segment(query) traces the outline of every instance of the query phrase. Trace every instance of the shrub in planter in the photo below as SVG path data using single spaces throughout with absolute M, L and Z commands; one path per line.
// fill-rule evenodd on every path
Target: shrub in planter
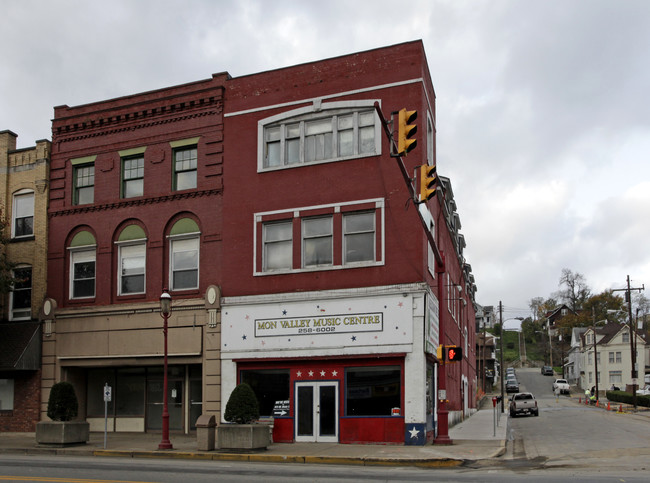
M 41 421 L 36 424 L 36 442 L 40 444 L 63 446 L 73 444 L 85 444 L 89 439 L 89 423 L 85 421 L 80 421 L 74 420 L 78 414 L 78 401 L 72 384 L 65 382 L 60 382 L 53 385 L 50 391 L 50 395 L 48 400 L 47 415 L 52 421 Z
M 51 389 L 48 402 L 47 416 L 54 421 L 70 421 L 77 417 L 78 411 L 78 401 L 73 387 L 71 383 L 62 381 L 54 384 Z
M 230 396 L 225 408 L 224 417 L 225 421 L 241 424 L 248 424 L 260 418 L 259 409 L 259 403 L 251 387 L 246 383 L 240 383 L 233 391 Z

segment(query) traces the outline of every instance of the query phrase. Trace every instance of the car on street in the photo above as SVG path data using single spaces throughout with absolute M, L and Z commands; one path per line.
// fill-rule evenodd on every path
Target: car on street
M 554 392 L 558 389 L 560 394 L 569 394 L 570 390 L 570 387 L 567 380 L 565 379 L 555 379 L 555 380 L 552 387 Z
M 539 416 L 539 411 L 537 403 L 532 393 L 528 392 L 524 392 L 520 393 L 514 394 L 510 400 L 509 408 L 510 416 L 515 417 L 521 414 L 533 415 L 534 416 Z
M 544 375 L 548 375 L 552 376 L 554 374 L 553 369 L 551 366 L 543 366 L 541 370 L 541 374 Z
M 514 378 L 508 378 L 506 382 L 505 389 L 506 387 L 506 392 L 509 393 L 515 392 L 515 393 L 519 392 L 519 385 L 518 381 Z
M 636 394 L 641 395 L 650 395 L 650 385 L 647 385 L 642 389 L 637 390 Z

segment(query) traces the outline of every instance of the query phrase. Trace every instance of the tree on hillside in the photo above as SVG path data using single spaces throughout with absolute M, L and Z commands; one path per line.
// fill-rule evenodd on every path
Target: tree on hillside
M 558 295 L 561 301 L 574 311 L 578 311 L 582 309 L 584 304 L 589 297 L 591 291 L 587 284 L 584 276 L 577 272 L 573 273 L 570 269 L 564 268 L 561 275 L 559 282 L 560 289 Z
M 551 297 L 544 299 L 541 297 L 535 297 L 529 301 L 529 306 L 533 314 L 533 320 L 538 321 L 544 318 L 546 314 L 556 308 L 558 304 L 557 299 Z

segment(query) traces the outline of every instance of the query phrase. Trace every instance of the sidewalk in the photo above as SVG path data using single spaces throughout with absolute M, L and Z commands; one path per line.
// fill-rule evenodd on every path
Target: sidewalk
M 96 456 L 167 458 L 261 462 L 283 462 L 300 463 L 442 467 L 458 466 L 470 461 L 495 458 L 505 454 L 507 418 L 505 414 L 501 415 L 500 423 L 495 432 L 492 408 L 479 410 L 461 423 L 451 428 L 449 434 L 453 444 L 420 446 L 322 443 L 274 443 L 267 450 L 258 452 L 198 451 L 196 435 L 170 435 L 174 450 L 157 450 L 161 434 L 137 433 L 108 433 L 106 450 L 104 448 L 104 433 L 91 433 L 88 444 L 71 447 L 44 447 L 36 444 L 34 433 L 0 433 L 0 454 Z

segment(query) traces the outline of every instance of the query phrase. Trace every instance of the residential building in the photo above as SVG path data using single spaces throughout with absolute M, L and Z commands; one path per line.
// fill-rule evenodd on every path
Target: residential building
M 1 248 L 9 263 L 14 283 L 9 293 L 0 299 L 0 431 L 23 431 L 32 432 L 40 418 L 40 387 L 41 375 L 40 358 L 41 350 L 39 310 L 46 291 L 47 269 L 47 247 L 48 225 L 47 219 L 49 167 L 51 143 L 46 140 L 39 140 L 34 147 L 16 149 L 17 134 L 6 130 L 0 132 L 0 213 L 6 226 L 3 236 L 5 242 Z
M 496 357 L 496 344 L 497 338 L 492 334 L 485 332 L 480 332 L 476 337 L 477 371 L 480 387 L 484 393 L 490 392 L 497 381 L 498 375 L 498 363 Z
M 104 430 L 104 385 L 111 387 L 112 398 L 108 405 L 108 431 L 158 431 L 162 426 L 164 341 L 159 304 L 160 296 L 166 288 L 173 299 L 168 333 L 170 430 L 186 432 L 192 430 L 199 415 L 206 411 L 220 411 L 219 305 L 218 288 L 221 282 L 222 231 L 223 95 L 227 74 L 218 74 L 207 80 L 74 107 L 58 106 L 54 111 L 50 188 L 47 298 L 44 302 L 42 413 L 43 418 L 51 385 L 63 379 L 73 383 L 80 403 L 80 416 L 90 422 L 91 430 Z
M 632 356 L 631 335 L 628 325 L 609 321 L 603 326 L 590 327 L 581 335 L 581 364 L 583 368 L 581 372 L 580 387 L 584 389 L 589 389 L 595 386 L 598 380 L 598 391 L 605 391 L 613 385 L 625 390 L 631 390 L 632 382 Z M 635 332 L 636 340 L 635 356 L 638 367 L 645 367 L 645 348 L 646 342 L 643 335 Z
M 426 203 L 414 204 L 397 159 L 393 158 L 381 118 L 404 108 L 417 111 L 417 147 L 401 160 L 410 175 L 421 165 L 437 165 L 435 95 L 422 43 L 418 41 L 231 79 L 226 84 L 224 124 L 224 240 L 229 248 L 223 260 L 222 341 L 222 399 L 225 403 L 237 383 L 248 382 L 259 397 L 262 417 L 274 417 L 274 441 L 424 444 L 428 440 L 447 437 L 448 425 L 475 410 L 477 393 L 474 280 L 463 253 L 465 245 L 450 179 L 441 177 L 435 197 Z M 436 357 L 438 345 L 455 345 L 463 350 L 463 361 L 445 365 Z
M 495 323 L 497 319 L 495 311 L 493 306 L 482 306 L 477 304 L 476 319 L 476 328 L 477 332 L 481 331 L 485 329 L 489 329 L 494 328 Z
M 582 336 L 588 328 L 585 327 L 572 327 L 570 343 L 565 361 L 564 367 L 565 377 L 570 385 L 580 386 L 581 373 L 584 372 L 581 365 L 582 357 Z

